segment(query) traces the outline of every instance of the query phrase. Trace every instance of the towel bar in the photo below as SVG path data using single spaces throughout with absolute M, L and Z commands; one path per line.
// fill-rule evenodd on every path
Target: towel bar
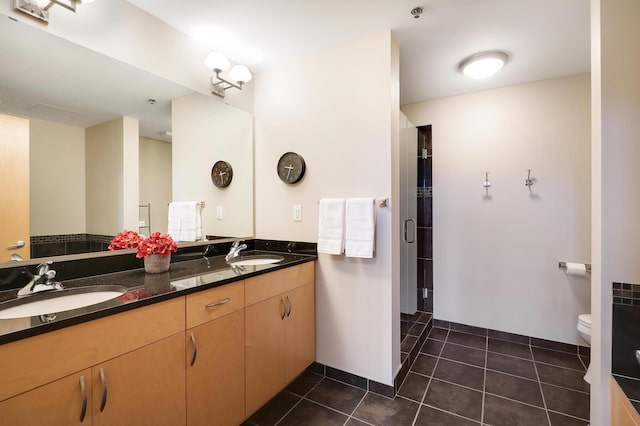
M 387 207 L 388 205 L 388 198 L 384 197 L 386 198 L 378 198 L 374 199 L 374 202 L 377 207 Z M 317 203 L 319 204 L 320 201 L 318 199 Z

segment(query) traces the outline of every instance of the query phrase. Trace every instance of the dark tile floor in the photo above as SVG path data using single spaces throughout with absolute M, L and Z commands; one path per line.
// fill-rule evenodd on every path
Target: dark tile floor
M 589 388 L 582 378 L 586 369 L 584 363 L 577 354 L 509 342 L 488 337 L 437 328 L 432 328 L 396 397 L 392 399 L 307 371 L 252 416 L 243 424 L 260 426 L 277 425 L 378 425 L 382 426 L 439 425 L 464 426 L 468 425 L 549 426 L 587 425 L 589 414 Z

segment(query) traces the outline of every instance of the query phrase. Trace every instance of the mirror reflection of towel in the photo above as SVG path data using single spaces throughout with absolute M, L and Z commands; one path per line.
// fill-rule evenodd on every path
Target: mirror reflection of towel
M 168 234 L 176 241 L 190 242 L 202 239 L 202 230 L 200 208 L 200 202 L 192 202 L 170 202 L 168 212 Z
M 375 207 L 373 198 L 355 198 L 346 200 L 345 240 L 345 254 L 348 257 L 365 258 L 373 258 L 373 254 L 375 249 Z

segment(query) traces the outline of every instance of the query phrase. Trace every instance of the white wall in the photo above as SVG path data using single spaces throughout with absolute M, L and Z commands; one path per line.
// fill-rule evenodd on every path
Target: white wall
M 589 312 L 590 288 L 588 278 L 567 277 L 558 267 L 558 261 L 590 262 L 590 104 L 589 75 L 578 75 L 403 106 L 403 110 L 415 125 L 433 124 L 433 176 L 434 198 L 433 212 L 434 316 L 439 319 L 569 343 L 580 343 L 576 330 L 577 314 Z M 530 168 L 536 181 L 532 188 L 533 196 L 523 183 Z M 492 184 L 487 200 L 482 184 L 487 170 Z
M 173 201 L 205 201 L 206 206 L 202 212 L 202 223 L 203 235 L 247 237 L 254 235 L 253 218 L 253 119 L 251 114 L 202 95 L 194 94 L 172 100 L 173 135 L 172 140 L 172 183 Z M 229 161 L 233 170 L 233 180 L 227 188 L 218 188 L 213 185 L 211 178 L 211 169 L 217 160 Z M 216 206 L 223 206 L 223 219 L 217 219 Z
M 608 424 L 610 408 L 609 384 L 611 369 L 611 339 L 612 315 L 611 286 L 613 282 L 640 283 L 640 222 L 637 215 L 640 210 L 640 193 L 637 189 L 637 183 L 640 179 L 638 164 L 640 157 L 640 87 L 637 80 L 640 73 L 640 49 L 637 42 L 640 38 L 640 27 L 636 24 L 640 18 L 640 3 L 634 0 L 591 1 L 592 18 L 593 154 L 593 209 L 594 213 L 593 230 L 594 269 L 592 287 L 592 361 L 596 369 L 595 379 L 591 387 L 591 425 Z
M 151 228 L 142 228 L 142 233 L 159 232 L 166 233 L 168 226 L 168 205 L 171 200 L 172 193 L 171 188 L 172 173 L 171 164 L 171 144 L 163 141 L 141 137 L 139 149 L 140 171 L 140 204 L 150 203 L 151 223 Z M 147 221 L 147 209 L 140 209 L 140 219 Z
M 139 190 L 138 175 L 139 162 L 138 153 L 138 121 L 129 117 L 123 117 L 85 129 L 85 148 L 87 233 L 106 235 L 113 235 L 125 229 L 138 230 L 138 194 Z
M 392 152 L 397 144 L 399 115 L 397 81 L 398 51 L 390 32 L 386 32 L 261 73 L 255 78 L 255 143 L 256 237 L 265 239 L 317 241 L 317 204 L 319 199 L 333 197 L 390 197 L 392 191 Z M 318 362 L 390 385 L 399 362 L 399 344 L 398 281 L 399 273 L 392 268 L 392 208 L 379 208 L 377 220 L 377 250 L 374 260 L 360 260 L 321 254 L 316 265 L 316 358 Z M 298 185 L 289 186 L 280 181 L 276 172 L 277 159 L 288 150 L 303 155 L 307 165 L 306 175 Z M 293 222 L 293 205 L 302 205 L 302 222 Z
M 34 236 L 85 233 L 86 226 L 85 211 L 85 129 L 38 119 L 29 119 L 30 149 L 29 155 L 30 169 L 30 233 Z

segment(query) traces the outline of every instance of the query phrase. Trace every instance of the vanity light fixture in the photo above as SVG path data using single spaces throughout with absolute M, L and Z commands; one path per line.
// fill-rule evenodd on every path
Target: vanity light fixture
M 245 65 L 234 65 L 229 72 L 229 80 L 221 77 L 221 73 L 230 67 L 229 61 L 221 52 L 212 52 L 206 58 L 205 63 L 208 68 L 212 69 L 216 76 L 211 76 L 212 94 L 216 95 L 223 98 L 225 97 L 226 90 L 233 87 L 237 89 L 242 90 L 243 85 L 252 79 L 252 74 Z
M 475 54 L 465 59 L 459 64 L 459 68 L 462 73 L 471 78 L 478 79 L 484 79 L 494 74 L 503 67 L 509 57 L 506 53 L 498 51 L 490 51 Z
M 78 4 L 90 3 L 95 0 L 14 0 L 14 9 L 49 24 L 49 11 L 53 6 L 58 5 L 63 7 L 71 11 L 76 12 L 76 8 Z

